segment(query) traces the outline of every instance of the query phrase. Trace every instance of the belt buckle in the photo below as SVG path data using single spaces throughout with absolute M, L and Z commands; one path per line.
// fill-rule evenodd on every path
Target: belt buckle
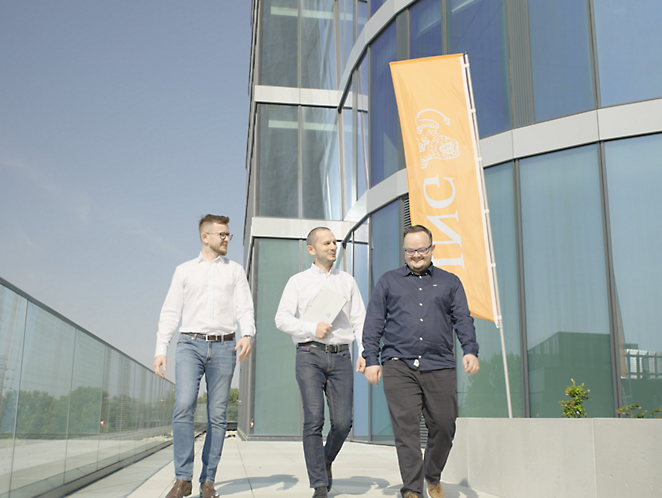
M 325 347 L 326 352 L 331 353 L 338 353 L 338 347 L 337 345 L 329 344 Z

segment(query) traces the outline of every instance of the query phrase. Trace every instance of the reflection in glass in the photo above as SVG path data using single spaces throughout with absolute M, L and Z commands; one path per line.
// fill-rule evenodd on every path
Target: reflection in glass
M 357 200 L 365 193 L 367 189 L 369 174 L 369 152 L 370 148 L 369 135 L 368 102 L 368 58 L 365 57 L 358 69 L 354 74 L 354 80 L 355 104 L 353 108 L 357 132 Z
M 531 417 L 561 417 L 561 409 L 558 402 L 571 379 L 591 390 L 591 398 L 585 405 L 589 417 L 610 417 L 614 415 L 610 337 L 605 269 L 603 229 L 597 147 L 593 145 L 521 160 L 521 193 L 525 294 L 527 325 Z
M 369 280 L 368 255 L 368 221 L 366 220 L 354 233 L 352 246 L 354 251 L 353 266 L 353 275 L 356 281 L 366 306 L 368 302 Z M 367 440 L 368 436 L 369 392 L 368 384 L 363 373 L 354 373 L 354 411 L 353 434 L 354 438 L 360 440 Z M 356 344 L 354 352 L 358 357 L 358 348 Z
M 104 366 L 104 382 L 100 429 L 101 435 L 99 447 L 99 469 L 116 462 L 119 460 L 120 444 L 117 434 L 120 430 L 118 426 L 119 375 L 120 365 L 120 355 L 116 350 L 106 347 Z
M 519 317 L 517 252 L 516 243 L 514 181 L 512 162 L 485 169 L 485 178 L 499 287 L 499 291 L 508 365 L 513 416 L 520 417 L 524 415 L 522 395 L 522 370 Z M 501 417 L 508 417 L 502 355 L 499 331 L 493 322 L 474 319 L 480 351 L 481 375 L 466 375 L 461 365 L 461 355 L 458 353 L 458 406 L 460 416 Z M 456 350 L 461 354 L 461 348 Z
M 348 61 L 350 52 L 355 42 L 356 38 L 354 32 L 354 7 L 355 1 L 351 0 L 338 0 L 339 10 L 339 25 L 341 45 L 341 64 L 340 73 L 342 74 Z
M 298 157 L 299 127 L 297 106 L 258 105 L 258 137 L 259 149 L 257 163 L 258 173 L 257 200 L 257 216 L 292 218 L 299 218 Z
M 342 112 L 343 130 L 343 151 L 344 173 L 344 200 L 343 219 L 356 200 L 356 168 L 355 151 L 356 149 L 354 141 L 356 136 L 353 132 L 353 118 L 354 114 L 353 109 L 344 108 Z
M 340 219 L 341 215 L 340 202 L 340 173 L 339 169 L 337 124 L 338 114 L 335 108 L 302 107 L 303 126 L 302 135 L 302 194 L 303 218 L 312 219 Z
M 396 60 L 396 27 L 394 22 L 377 37 L 370 47 L 370 130 L 371 135 L 370 144 L 371 186 L 376 185 L 399 170 L 398 149 L 398 141 L 399 133 L 397 109 L 394 90 L 389 63 Z
M 260 2 L 261 18 L 260 45 L 260 62 L 259 81 L 261 85 L 294 87 L 298 87 L 298 0 L 264 0 Z
M 300 411 L 300 396 L 295 374 L 295 348 L 290 335 L 282 332 L 275 327 L 274 319 L 282 292 L 289 278 L 299 271 L 299 241 L 280 239 L 256 239 L 254 253 L 254 271 L 258 272 L 253 286 L 256 314 L 257 339 L 255 345 L 255 400 L 253 433 L 257 435 L 299 435 L 301 430 Z
M 11 489 L 12 496 L 34 496 L 48 491 L 64 483 L 64 474 L 66 447 L 67 421 L 69 410 L 75 328 L 29 302 L 26 323 L 25 339 L 16 424 L 16 444 L 14 453 Z
M 441 2 L 438 0 L 421 0 L 410 7 L 410 56 L 412 59 L 417 58 L 435 56 L 442 54 L 441 10 Z
M 662 407 L 662 329 L 659 318 L 653 311 L 660 307 L 660 283 L 662 279 L 662 263 L 660 259 L 660 249 L 662 245 L 662 226 L 659 221 L 659 215 L 653 207 L 659 203 L 659 191 L 662 184 L 662 166 L 659 159 L 662 155 L 662 135 L 654 135 L 632 139 L 606 142 L 605 147 L 611 239 L 616 290 L 617 328 L 622 395 L 624 404 L 638 404 L 649 413 Z
M 97 470 L 97 464 L 103 390 L 103 373 L 105 350 L 105 346 L 86 333 L 76 329 L 73 376 L 71 388 L 71 400 L 66 458 L 65 482 L 71 481 Z
M 373 213 L 371 217 L 371 235 L 370 260 L 371 288 L 373 289 L 381 276 L 386 272 L 397 268 L 401 264 L 402 241 L 399 234 L 401 224 L 399 210 L 399 201 L 398 200 Z M 383 389 L 383 381 L 377 386 L 371 386 L 371 435 L 373 441 L 393 441 L 393 433 L 387 403 Z
M 450 0 L 447 2 L 449 23 L 448 27 L 449 53 L 468 53 L 479 129 L 481 138 L 501 132 L 511 127 L 507 45 L 506 40 L 504 0 Z
M 336 81 L 334 13 L 334 0 L 302 0 L 301 27 L 301 87 L 306 88 L 336 89 Z
M 20 377 L 27 304 L 26 300 L 4 286 L 0 284 L 0 343 L 2 347 L 0 354 L 0 455 L 4 455 L 0 460 L 0 495 L 4 495 L 9 492 L 11 476 L 11 456 L 14 444 L 14 434 Z
M 544 0 L 529 0 L 528 5 L 530 32 L 535 120 L 538 122 L 588 110 L 594 108 L 593 85 L 591 63 L 589 25 L 587 9 L 587 3 L 574 0 L 558 0 L 551 2 Z
M 595 0 L 593 4 L 597 45 L 598 66 L 601 101 L 602 107 L 662 97 L 662 32 L 659 27 L 662 23 L 662 1 L 637 1 L 625 2 L 621 0 Z

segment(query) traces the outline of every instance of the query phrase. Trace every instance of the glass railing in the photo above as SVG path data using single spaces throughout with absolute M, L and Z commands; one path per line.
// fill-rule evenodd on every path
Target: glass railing
M 22 292 L 0 278 L 0 498 L 32 497 L 46 493 L 57 495 L 57 490 L 100 470 L 111 469 L 121 461 L 137 457 L 170 443 L 172 433 L 171 422 L 175 391 L 174 384 L 158 377 L 149 369 Z

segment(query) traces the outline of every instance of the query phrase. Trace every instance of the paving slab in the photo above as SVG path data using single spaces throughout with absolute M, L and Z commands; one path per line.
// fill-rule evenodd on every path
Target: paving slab
M 242 498 L 310 498 L 313 492 L 309 487 L 301 441 L 243 441 L 233 436 L 226 439 L 215 486 L 221 497 Z M 350 442 L 346 442 L 333 466 L 334 481 L 329 498 L 351 498 L 362 496 L 374 498 L 399 497 L 401 482 L 394 447 Z M 174 467 L 171 446 L 135 463 L 68 496 L 79 498 L 164 498 L 174 483 Z M 442 483 L 447 498 L 500 498 L 492 495 L 455 484 Z M 197 478 L 201 467 L 200 461 L 203 439 L 199 438 L 196 442 L 194 469 L 194 488 L 191 498 L 198 498 Z

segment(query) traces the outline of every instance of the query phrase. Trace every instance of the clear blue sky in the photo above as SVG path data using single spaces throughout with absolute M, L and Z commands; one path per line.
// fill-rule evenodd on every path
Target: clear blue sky
M 242 236 L 245 201 L 245 160 L 248 114 L 248 78 L 250 47 L 250 1 L 82 0 L 0 1 L 0 276 L 142 363 L 151 367 L 159 312 L 176 265 L 197 256 L 200 248 L 196 221 L 206 213 L 229 215 L 235 239 L 231 242 L 228 257 L 243 264 Z M 174 380 L 174 344 L 170 347 L 168 377 Z

